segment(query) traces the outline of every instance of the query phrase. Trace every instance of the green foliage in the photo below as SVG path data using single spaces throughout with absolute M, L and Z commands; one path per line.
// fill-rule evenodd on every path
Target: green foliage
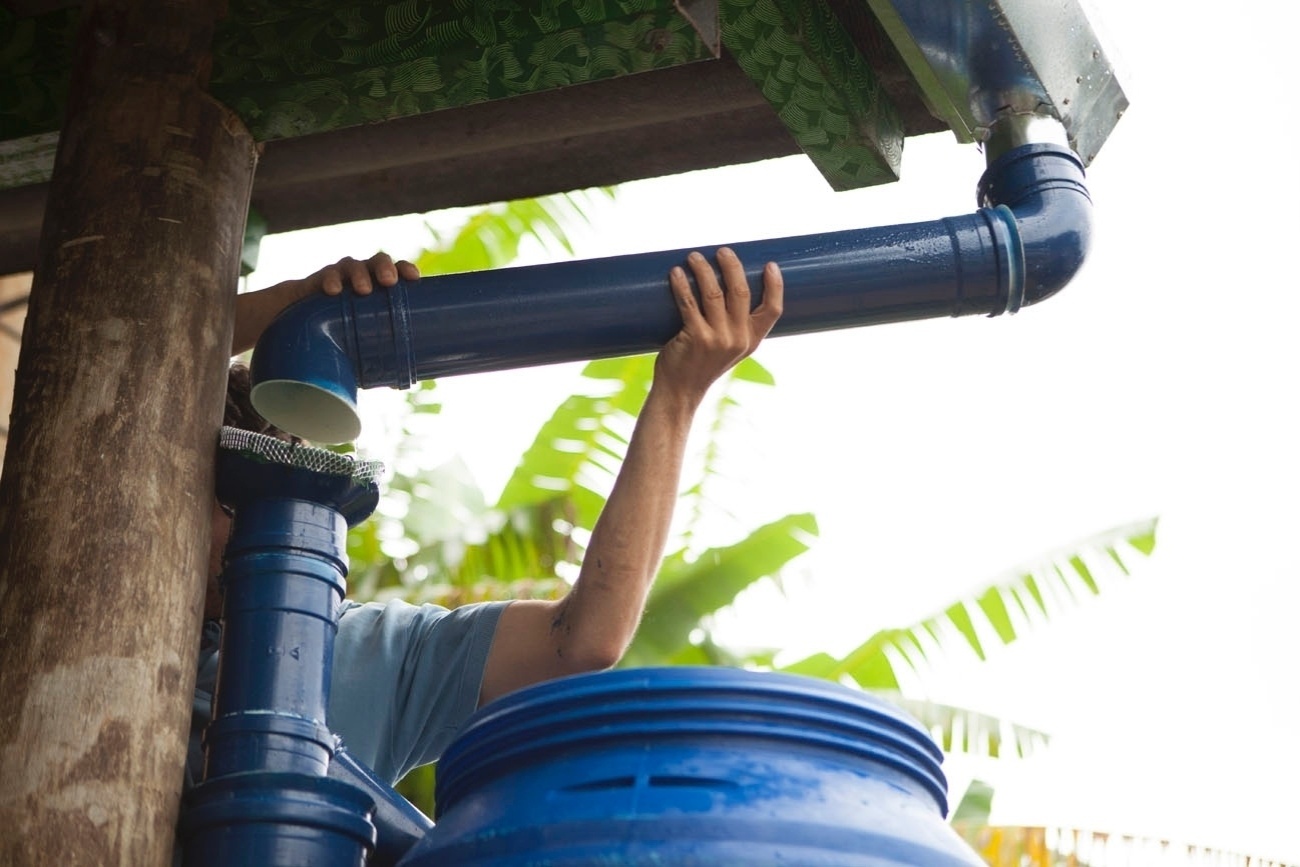
M 572 524 L 567 502 L 556 498 L 526 509 L 501 510 L 488 508 L 482 493 L 461 461 L 456 460 L 414 475 L 395 475 L 385 495 L 387 508 L 402 507 L 400 517 L 384 514 L 354 530 L 349 539 L 354 598 L 385 600 L 399 597 L 413 603 L 431 602 L 449 607 L 488 599 L 555 598 L 566 588 L 557 571 L 561 563 L 572 562 L 576 554 L 568 532 L 559 528 Z
M 407 393 L 404 419 L 396 433 L 398 470 L 386 487 L 377 515 L 351 532 L 348 545 L 352 597 L 364 600 L 397 598 L 453 606 L 487 599 L 556 598 L 568 587 L 559 576 L 564 564 L 574 562 L 578 552 L 572 542 L 574 500 L 554 492 L 526 503 L 490 505 L 462 462 L 456 461 L 435 468 L 421 466 L 409 443 L 419 442 L 412 434 L 416 418 L 441 413 L 434 382 L 422 383 Z M 572 253 L 567 227 L 588 221 L 587 210 L 593 200 L 615 196 L 613 187 L 497 204 L 473 212 L 455 232 L 440 232 L 430 226 L 432 243 L 415 261 L 425 276 L 505 266 L 514 260 L 525 238 L 532 237 L 545 248 Z
M 1111 583 L 1130 576 L 1133 562 L 1154 552 L 1158 519 L 1151 518 L 1104 531 L 1027 567 L 1016 569 L 908 627 L 881 629 L 840 659 L 824 652 L 812 654 L 780 670 L 850 684 L 881 695 L 910 711 L 922 723 L 945 751 L 996 757 L 1009 755 L 1024 757 L 1047 744 L 1047 734 L 966 708 L 903 697 L 900 674 L 922 677 L 933 660 L 966 651 L 985 661 L 989 644 L 1005 646 L 1019 639 L 1032 627 L 1045 626 L 1089 597 L 1101 594 Z
M 1058 614 L 1103 591 L 1103 583 L 1130 576 L 1132 561 L 1150 555 L 1155 546 L 1158 519 L 1152 518 L 1109 529 L 1028 567 L 1017 569 L 909 627 L 880 630 L 840 660 L 820 652 L 785 668 L 789 671 L 839 681 L 847 679 L 866 689 L 897 690 L 901 669 L 921 673 L 932 658 L 965 648 L 984 661 L 989 642 L 1005 646 L 1017 640 L 1028 628 L 1049 623 Z
M 954 823 L 978 824 L 982 825 L 987 824 L 990 817 L 994 795 L 994 788 L 985 781 L 976 779 L 972 780 L 958 805 L 952 814 L 950 821 Z
M 561 194 L 538 199 L 525 199 L 492 205 L 472 213 L 454 233 L 444 233 L 430 227 L 434 243 L 415 260 L 422 274 L 447 274 L 489 269 L 506 265 L 514 261 L 524 240 L 530 237 L 536 239 L 544 248 L 574 253 L 567 227 L 589 221 L 585 210 L 590 200 L 598 195 L 613 199 L 615 188 L 605 187 L 577 193 Z
M 1013 756 L 1019 758 L 1027 757 L 1045 748 L 1050 738 L 1046 732 L 1018 724 L 1003 718 L 970 709 L 933 701 L 912 698 L 887 690 L 872 691 L 907 711 L 921 723 L 945 752 L 994 758 Z
M 689 558 L 684 548 L 666 557 L 650 594 L 642 621 L 632 644 L 621 663 L 625 666 L 664 664 L 682 664 L 683 659 L 699 658 L 690 652 L 692 645 L 713 644 L 707 629 L 708 616 L 733 603 L 738 594 L 761 579 L 776 575 L 790 561 L 808 549 L 817 532 L 816 520 L 811 513 L 787 515 L 755 530 L 739 542 L 725 547 L 708 549 L 696 558 Z M 717 660 L 719 655 L 716 649 L 709 659 Z M 692 634 L 700 635 L 692 642 Z
M 496 508 L 511 509 L 530 506 L 567 496 L 573 504 L 576 525 L 585 530 L 593 528 L 626 449 L 631 427 L 648 393 L 653 374 L 653 355 L 591 361 L 581 373 L 594 387 L 586 393 L 576 393 L 565 400 L 540 429 L 502 491 Z

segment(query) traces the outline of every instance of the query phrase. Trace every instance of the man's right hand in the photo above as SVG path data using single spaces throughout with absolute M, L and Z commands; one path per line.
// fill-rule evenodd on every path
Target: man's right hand
M 683 329 L 663 347 L 657 359 L 655 384 L 675 389 L 698 403 L 713 383 L 737 363 L 752 353 L 771 330 L 783 311 L 783 279 L 777 263 L 767 262 L 763 272 L 763 294 L 761 303 L 751 311 L 751 292 L 740 260 L 730 248 L 724 247 L 717 250 L 716 259 L 722 280 L 700 252 L 691 252 L 687 261 L 699 290 L 698 303 L 685 270 L 680 266 L 673 268 L 669 276 L 670 287 L 683 321 Z

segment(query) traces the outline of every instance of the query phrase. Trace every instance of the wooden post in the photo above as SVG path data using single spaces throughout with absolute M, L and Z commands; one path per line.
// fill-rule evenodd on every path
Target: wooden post
M 0 495 L 0 864 L 164 865 L 170 862 L 192 695 L 212 509 L 212 457 L 221 414 L 242 234 L 256 158 L 255 144 L 240 121 L 205 93 L 213 26 L 220 2 L 91 0 L 85 4 L 67 117 L 61 135 L 18 368 L 12 421 Z

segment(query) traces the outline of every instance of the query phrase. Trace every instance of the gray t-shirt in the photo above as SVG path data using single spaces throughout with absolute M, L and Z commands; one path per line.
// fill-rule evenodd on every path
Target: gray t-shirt
M 476 707 L 486 660 L 504 602 L 473 604 L 450 610 L 435 605 L 413 605 L 400 601 L 360 604 L 348 601 L 342 604 L 334 650 L 327 724 L 341 738 L 352 756 L 373 770 L 378 778 L 392 784 L 414 768 L 437 759 Z M 216 681 L 220 626 L 212 621 L 203 627 L 186 770 L 186 789 L 199 782 L 202 771 L 201 733 L 211 719 L 212 697 Z

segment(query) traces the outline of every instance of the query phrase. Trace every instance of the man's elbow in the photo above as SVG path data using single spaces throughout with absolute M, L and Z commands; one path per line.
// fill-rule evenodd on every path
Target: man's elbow
M 621 643 L 607 642 L 596 642 L 572 646 L 566 651 L 562 651 L 561 657 L 567 674 L 579 674 L 609 670 L 618 664 L 622 658 L 625 648 Z
M 617 618 L 605 617 L 595 618 L 590 607 L 577 604 L 575 595 L 571 594 L 556 603 L 550 617 L 550 640 L 553 644 L 555 656 L 554 661 L 560 675 L 578 674 L 608 670 L 619 663 L 627 649 L 635 631 L 635 621 L 628 623 Z

